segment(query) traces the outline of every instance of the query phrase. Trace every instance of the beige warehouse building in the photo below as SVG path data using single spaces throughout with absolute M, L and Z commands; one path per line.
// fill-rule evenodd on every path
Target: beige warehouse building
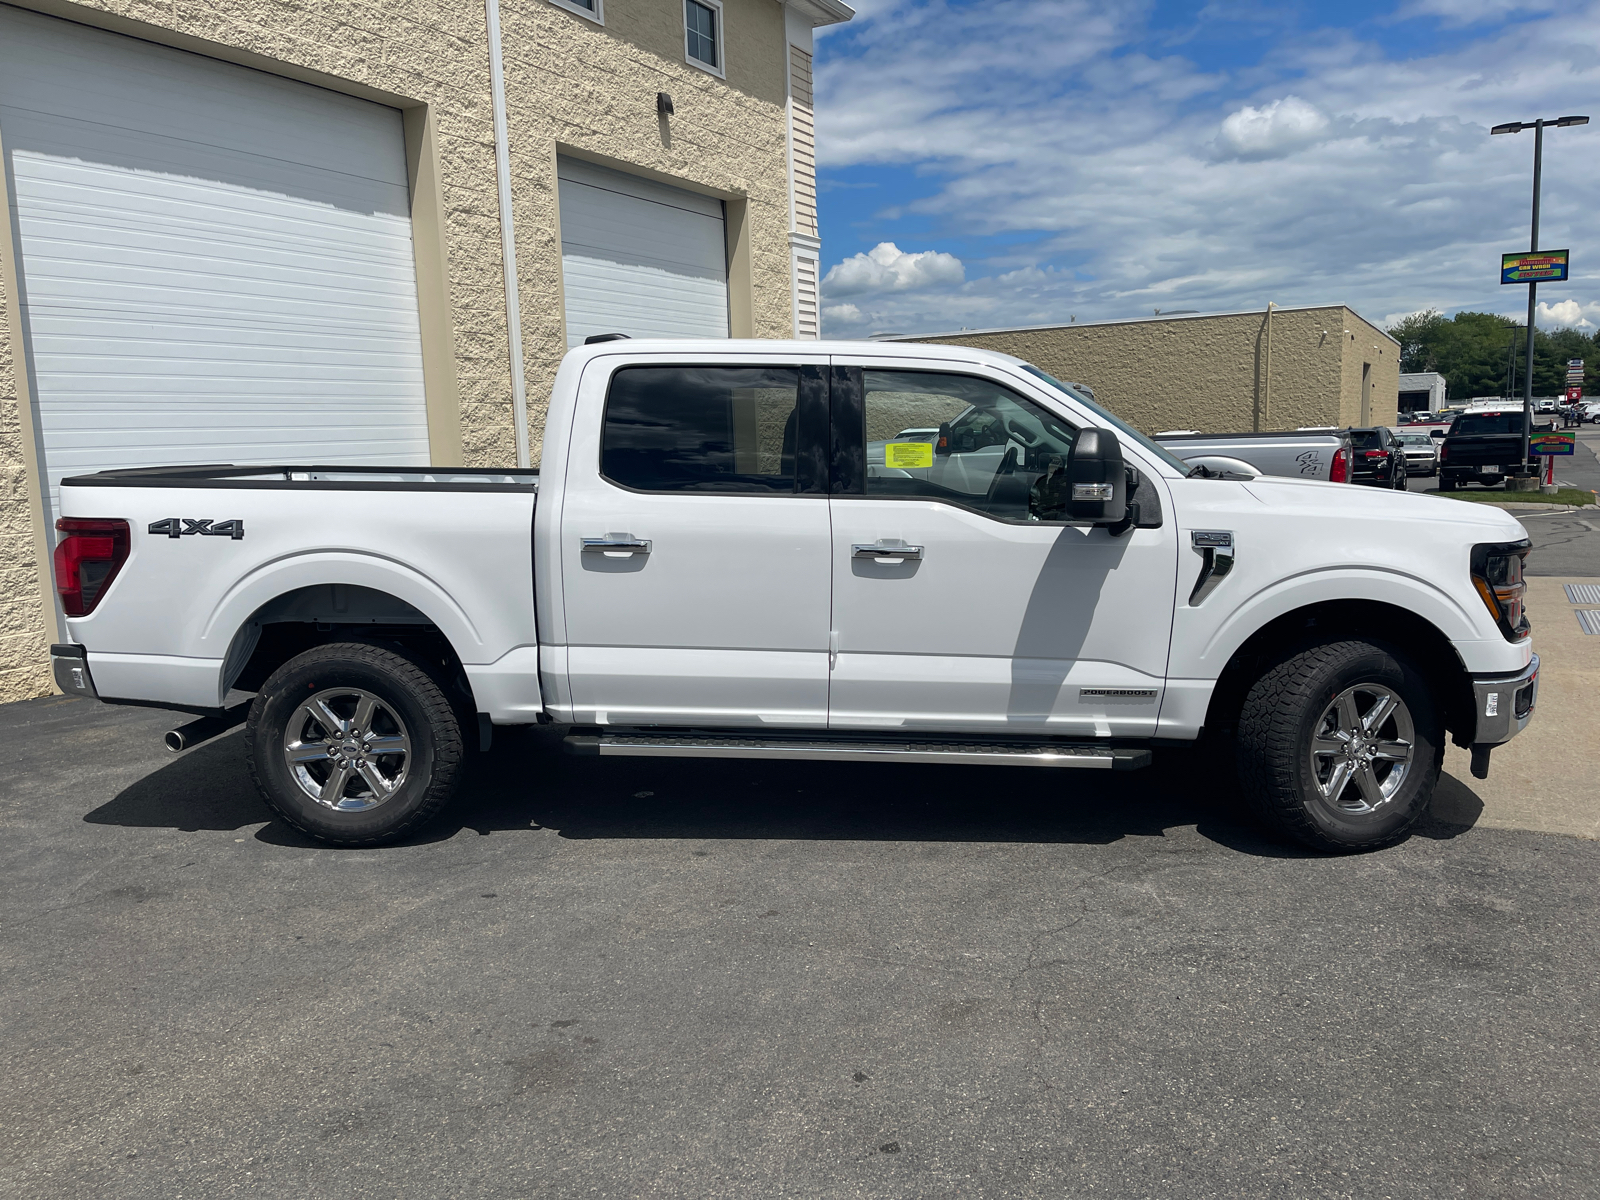
M 1345 306 L 1335 305 L 1205 314 L 1184 314 L 1125 320 L 958 332 L 889 339 L 969 346 L 1000 351 L 1022 358 L 1061 379 L 1090 386 L 1097 401 L 1146 433 L 1182 429 L 1216 433 L 1296 429 L 1305 426 L 1393 424 L 1397 418 L 1400 346 L 1392 337 Z
M 255 0 L 39 0 L 0 8 L 0 472 L 0 701 L 49 692 L 47 644 L 60 636 L 49 567 L 59 479 L 93 470 L 164 463 L 273 462 L 506 465 L 537 461 L 550 384 L 565 349 L 590 335 L 816 337 L 818 257 L 811 92 L 812 29 L 853 16 L 840 0 L 342 0 L 337 5 Z

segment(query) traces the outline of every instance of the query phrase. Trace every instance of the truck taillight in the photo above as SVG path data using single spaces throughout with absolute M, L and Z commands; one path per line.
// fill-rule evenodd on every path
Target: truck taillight
M 1348 457 L 1345 449 L 1342 447 L 1336 450 L 1330 465 L 1329 481 L 1336 483 L 1348 482 Z
M 64 611 L 68 617 L 81 617 L 90 614 L 129 556 L 130 536 L 128 521 L 120 519 L 78 518 L 60 518 L 55 525 L 61 536 L 54 551 L 54 568 L 57 591 Z
M 1378 459 L 1389 457 L 1389 452 L 1385 450 L 1368 450 L 1364 452 L 1364 456 L 1369 459 Z
M 1441 442 L 1438 449 L 1438 461 L 1443 462 L 1448 459 L 1448 445 Z

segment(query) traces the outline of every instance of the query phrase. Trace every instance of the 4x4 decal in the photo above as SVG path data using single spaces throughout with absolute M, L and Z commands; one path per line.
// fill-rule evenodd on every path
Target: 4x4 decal
M 244 535 L 243 521 L 238 519 L 215 522 L 211 519 L 169 518 L 153 522 L 148 527 L 148 533 L 167 536 L 174 539 L 189 535 L 228 537 L 234 540 L 241 540 Z

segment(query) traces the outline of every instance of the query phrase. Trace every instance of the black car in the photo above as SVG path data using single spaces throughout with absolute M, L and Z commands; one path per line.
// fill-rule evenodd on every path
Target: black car
M 1386 427 L 1352 428 L 1347 431 L 1351 446 L 1351 464 L 1350 482 L 1394 489 L 1404 489 L 1406 482 L 1406 468 L 1403 450 Z

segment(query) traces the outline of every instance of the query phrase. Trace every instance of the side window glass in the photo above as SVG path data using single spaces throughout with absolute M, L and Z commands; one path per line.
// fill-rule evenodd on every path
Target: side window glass
M 624 368 L 614 373 L 608 391 L 601 446 L 601 475 L 616 484 L 643 491 L 695 491 L 729 493 L 792 493 L 795 489 L 799 368 L 786 367 L 643 366 Z
M 956 374 L 867 370 L 863 373 L 866 452 L 865 495 L 934 499 L 955 503 L 1006 521 L 1060 521 L 1066 519 L 1065 464 L 1077 432 L 1071 425 L 1002 385 L 980 378 Z

